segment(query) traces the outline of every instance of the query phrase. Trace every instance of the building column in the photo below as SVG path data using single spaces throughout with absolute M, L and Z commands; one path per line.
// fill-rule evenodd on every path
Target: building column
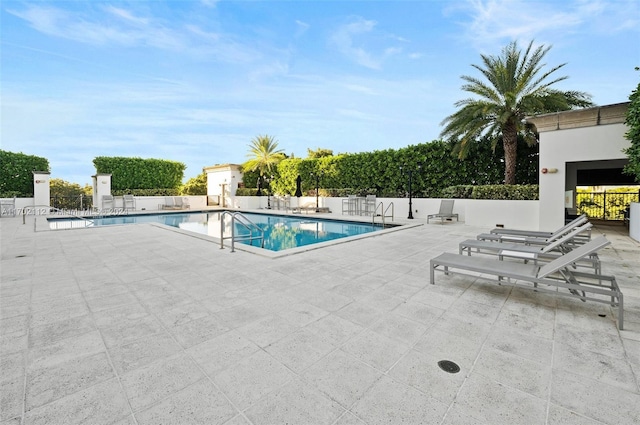
M 38 207 L 45 206 L 50 207 L 50 173 L 45 171 L 33 171 L 34 191 L 34 206 Z
M 93 188 L 93 205 L 94 209 L 102 209 L 102 197 L 111 195 L 111 174 L 97 174 L 92 176 Z M 112 208 L 114 207 L 112 204 Z

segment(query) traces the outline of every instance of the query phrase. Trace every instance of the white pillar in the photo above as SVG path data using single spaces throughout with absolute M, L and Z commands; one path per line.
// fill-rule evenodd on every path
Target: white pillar
M 94 209 L 102 209 L 102 197 L 106 195 L 111 195 L 111 174 L 97 174 L 92 176 L 93 186 L 93 205 Z
M 34 191 L 34 206 L 38 207 L 43 206 L 50 206 L 50 173 L 43 171 L 33 171 Z

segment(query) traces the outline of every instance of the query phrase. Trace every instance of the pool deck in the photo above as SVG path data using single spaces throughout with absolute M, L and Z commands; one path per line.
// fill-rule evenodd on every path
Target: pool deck
M 418 217 L 410 223 L 424 225 L 278 258 L 270 258 L 243 251 L 220 250 L 216 243 L 152 225 L 122 226 L 78 230 L 34 232 L 34 217 L 1 217 L 0 356 L 0 425 L 37 424 L 457 424 L 640 424 L 640 244 L 628 237 L 622 225 L 596 225 L 595 234 L 604 233 L 613 244 L 600 252 L 604 273 L 615 275 L 625 297 L 625 330 L 618 330 L 615 311 L 610 306 L 531 292 L 467 277 L 436 275 L 436 285 L 429 285 L 429 259 L 445 251 L 457 252 L 458 242 L 489 230 L 454 222 L 442 224 Z M 455 361 L 462 369 L 456 375 L 442 371 L 437 363 L 441 360 Z

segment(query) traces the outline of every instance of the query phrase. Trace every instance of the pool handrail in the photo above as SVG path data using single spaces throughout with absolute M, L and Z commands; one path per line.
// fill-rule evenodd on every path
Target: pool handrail
M 260 248 L 264 248 L 264 230 L 254 223 L 243 214 L 241 212 L 223 211 L 220 216 L 220 249 L 224 249 L 224 239 L 231 239 L 231 252 L 235 252 L 235 240 L 249 240 L 250 244 L 255 239 L 261 241 Z M 224 238 L 224 215 L 231 215 L 231 236 Z M 234 225 L 236 221 L 244 228 L 249 231 L 248 235 L 240 235 L 240 239 L 235 236 L 235 227 Z M 254 237 L 252 229 L 260 233 L 259 236 Z

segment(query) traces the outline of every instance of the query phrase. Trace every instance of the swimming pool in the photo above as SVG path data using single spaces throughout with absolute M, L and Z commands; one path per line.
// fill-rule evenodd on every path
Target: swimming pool
M 264 243 L 262 248 L 272 251 L 280 251 L 364 234 L 384 230 L 383 224 L 378 224 L 296 216 L 250 213 L 241 213 L 264 232 Z M 220 239 L 221 235 L 221 226 L 220 219 L 224 220 L 226 229 L 224 233 L 225 238 L 230 234 L 231 216 L 220 211 L 214 212 L 165 213 L 159 214 L 134 214 L 84 219 L 76 218 L 48 218 L 49 225 L 52 230 L 147 223 L 157 223 L 170 226 L 194 233 L 205 235 Z M 236 234 L 241 235 L 247 233 L 247 229 L 236 222 L 235 227 Z M 243 241 L 239 239 L 235 242 L 260 247 L 260 241 Z

